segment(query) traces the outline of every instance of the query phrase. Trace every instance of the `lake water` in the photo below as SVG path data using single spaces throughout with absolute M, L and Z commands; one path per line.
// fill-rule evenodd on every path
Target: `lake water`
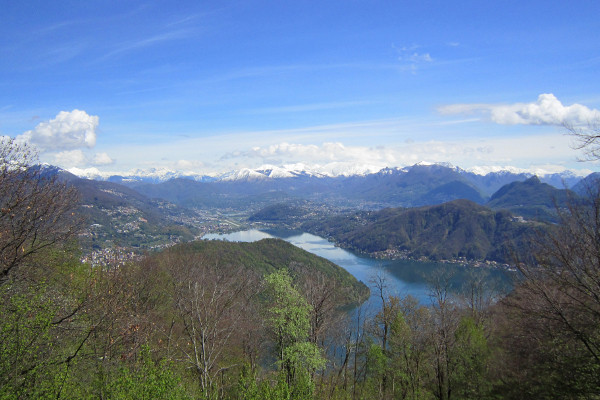
M 389 294 L 402 296 L 410 294 L 415 297 L 423 304 L 430 305 L 428 282 L 434 274 L 442 271 L 453 275 L 451 280 L 454 290 L 460 290 L 461 284 L 467 280 L 471 274 L 483 274 L 491 284 L 498 285 L 501 289 L 506 290 L 510 287 L 509 279 L 503 270 L 496 269 L 468 267 L 454 264 L 403 260 L 381 260 L 359 255 L 335 246 L 325 238 L 303 232 L 278 230 L 261 231 L 257 230 L 248 230 L 225 234 L 206 234 L 203 239 L 251 242 L 267 238 L 279 238 L 285 240 L 298 247 L 329 260 L 340 266 L 371 288 L 371 297 L 366 305 L 374 306 L 378 303 L 373 285 L 373 278 L 380 274 L 384 274 Z

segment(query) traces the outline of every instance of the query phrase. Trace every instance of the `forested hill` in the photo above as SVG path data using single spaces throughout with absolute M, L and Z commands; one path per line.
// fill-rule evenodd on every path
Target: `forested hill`
M 574 205 L 581 200 L 575 192 L 565 189 L 558 189 L 548 184 L 541 182 L 538 177 L 534 176 L 522 182 L 518 181 L 507 184 L 494 193 L 486 205 L 493 209 L 504 209 L 528 219 L 533 219 L 551 222 L 558 222 L 557 209 L 565 208 L 570 205 Z
M 193 254 L 207 264 L 226 269 L 245 267 L 263 276 L 284 268 L 289 270 L 292 276 L 297 282 L 301 283 L 312 277 L 323 276 L 326 280 L 334 282 L 337 292 L 344 304 L 359 303 L 365 300 L 369 294 L 369 289 L 343 268 L 324 258 L 317 256 L 280 239 L 265 239 L 255 242 L 232 242 L 216 240 L 207 240 L 191 242 L 174 246 L 154 256 L 160 260 L 167 260 L 174 255 Z
M 510 262 L 512 250 L 521 247 L 528 235 L 535 235 L 535 230 L 544 226 L 539 223 L 519 221 L 506 211 L 495 211 L 467 200 L 456 200 L 439 205 L 407 209 L 394 208 L 368 213 L 358 213 L 346 216 L 336 216 L 325 221 L 306 223 L 302 228 L 319 235 L 331 238 L 343 247 L 362 252 L 369 253 L 387 252 L 391 256 L 402 256 L 414 258 L 426 257 L 435 260 L 465 258 L 469 260 L 489 260 L 501 262 Z

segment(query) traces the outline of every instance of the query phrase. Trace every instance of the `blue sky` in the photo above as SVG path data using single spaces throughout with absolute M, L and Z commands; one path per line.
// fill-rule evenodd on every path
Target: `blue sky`
M 16 137 L 38 146 L 41 160 L 78 172 L 124 173 L 136 169 L 167 169 L 210 174 L 263 165 L 301 164 L 339 170 L 357 164 L 373 167 L 412 165 L 417 162 L 449 162 L 460 167 L 487 170 L 508 166 L 536 171 L 557 171 L 566 168 L 595 172 L 597 163 L 575 161 L 582 154 L 572 148 L 572 138 L 565 135 L 564 122 L 582 126 L 600 117 L 600 4 L 596 1 L 299 1 L 149 1 L 0 1 L 0 135 Z

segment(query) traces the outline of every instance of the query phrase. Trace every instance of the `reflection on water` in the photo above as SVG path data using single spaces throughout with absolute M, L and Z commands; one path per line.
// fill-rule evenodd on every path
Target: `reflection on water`
M 335 246 L 327 240 L 318 236 L 299 231 L 268 230 L 270 231 L 248 230 L 225 234 L 209 234 L 204 236 L 205 239 L 251 242 L 267 238 L 279 238 L 287 241 L 298 247 L 329 260 L 339 265 L 372 289 L 369 302 L 372 306 L 377 303 L 376 295 L 371 282 L 376 275 L 384 270 L 389 294 L 404 296 L 409 294 L 417 298 L 423 304 L 430 304 L 428 282 L 434 274 L 442 271 L 452 276 L 451 282 L 454 290 L 460 290 L 462 285 L 472 274 L 483 274 L 490 283 L 496 284 L 503 290 L 508 290 L 510 286 L 509 279 L 502 270 L 492 269 L 478 269 L 451 264 L 432 262 L 421 262 L 406 260 L 380 260 L 358 255 Z

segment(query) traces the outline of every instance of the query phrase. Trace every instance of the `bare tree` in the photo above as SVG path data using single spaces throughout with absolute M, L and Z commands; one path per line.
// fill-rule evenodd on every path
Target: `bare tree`
M 215 388 L 215 378 L 225 371 L 235 366 L 235 362 L 224 362 L 229 349 L 236 348 L 232 344 L 245 319 L 252 296 L 257 292 L 258 286 L 254 275 L 242 267 L 223 267 L 209 264 L 197 252 L 187 254 L 173 254 L 167 261 L 172 272 L 175 276 L 175 306 L 178 312 L 182 327 L 182 334 L 179 348 L 184 362 L 196 372 L 203 392 L 210 395 Z
M 343 304 L 343 299 L 341 296 L 341 290 L 336 285 L 336 281 L 317 270 L 313 270 L 302 264 L 292 262 L 289 268 L 300 282 L 299 286 L 308 303 L 311 307 L 310 320 L 310 331 L 309 340 L 313 343 L 322 347 L 326 347 L 326 340 L 332 337 L 336 328 L 340 326 L 343 315 L 337 311 Z
M 15 270 L 33 255 L 50 246 L 68 241 L 79 230 L 80 222 L 74 210 L 78 203 L 78 196 L 76 190 L 57 180 L 56 174 L 46 174 L 41 166 L 35 165 L 37 160 L 35 152 L 27 145 L 17 143 L 14 139 L 6 138 L 0 141 L 0 284 L 4 283 Z
M 380 269 L 370 280 L 371 285 L 372 284 L 381 303 L 381 308 L 375 316 L 373 321 L 374 325 L 372 328 L 374 334 L 381 342 L 381 347 L 384 353 L 387 351 L 387 344 L 389 337 L 392 324 L 398 311 L 398 298 L 391 296 L 388 292 L 388 279 L 386 271 L 384 269 Z
M 489 271 L 474 270 L 470 269 L 467 273 L 467 277 L 463 283 L 461 293 L 457 296 L 462 309 L 467 311 L 472 319 L 478 324 L 482 324 L 488 320 L 492 307 L 504 294 L 498 286 L 498 283 L 491 279 Z
M 576 138 L 577 143 L 573 146 L 577 149 L 583 150 L 584 156 L 584 160 L 588 161 L 591 160 L 596 160 L 600 159 L 600 120 L 595 120 L 588 123 L 587 126 L 577 126 L 570 124 L 564 124 L 564 126 L 570 135 Z
M 512 294 L 502 301 L 501 311 L 506 317 L 502 338 L 507 354 L 507 368 L 513 386 L 522 385 L 520 391 L 529 390 L 538 397 L 547 392 L 557 397 L 577 394 L 583 398 L 600 390 L 600 187 L 596 185 L 583 200 L 571 205 L 560 214 L 561 221 L 553 230 L 535 238 L 529 258 L 519 260 L 517 264 L 523 278 Z
M 443 400 L 449 400 L 452 396 L 452 379 L 453 372 L 451 355 L 455 340 L 455 333 L 458 326 L 459 319 L 458 308 L 456 302 L 451 294 L 451 284 L 452 274 L 439 270 L 434 273 L 429 282 L 432 313 L 434 325 L 432 341 L 434 345 L 435 361 L 436 388 L 434 392 L 437 398 Z

